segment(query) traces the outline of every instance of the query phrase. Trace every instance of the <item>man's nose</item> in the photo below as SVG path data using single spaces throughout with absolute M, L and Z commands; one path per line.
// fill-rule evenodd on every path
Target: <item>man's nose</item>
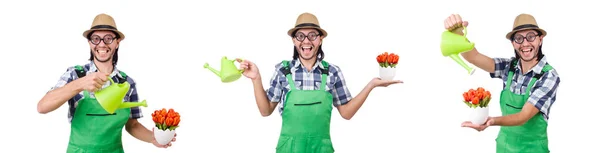
M 309 37 L 305 37 L 305 39 L 301 42 L 304 43 L 311 43 L 311 41 L 307 38 Z
M 532 44 L 533 43 L 527 40 L 524 40 L 522 44 L 524 46 L 531 46 Z
M 102 47 L 106 46 L 106 42 L 105 44 L 104 40 L 101 40 L 98 44 L 97 46 L 102 46 Z

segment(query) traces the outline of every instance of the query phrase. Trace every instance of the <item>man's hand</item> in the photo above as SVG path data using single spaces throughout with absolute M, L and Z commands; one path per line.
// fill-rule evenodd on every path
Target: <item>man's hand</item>
M 255 80 L 260 77 L 259 71 L 257 66 L 253 63 L 251 61 L 239 59 L 236 59 L 236 61 L 240 63 L 240 69 L 244 70 L 243 75 L 246 77 L 252 79 L 250 80 Z
M 373 87 L 386 87 L 390 85 L 399 83 L 403 83 L 403 81 L 397 80 L 382 80 L 379 78 L 374 78 L 368 83 Z
M 88 92 L 93 92 L 98 90 L 102 88 L 103 84 L 108 80 L 109 73 L 97 72 L 96 72 L 85 76 L 85 77 L 78 79 L 77 78 L 78 86 L 81 88 L 79 89 L 90 91 Z
M 492 125 L 493 125 L 494 121 L 495 120 L 491 117 L 488 117 L 485 123 L 481 125 L 474 124 L 469 121 L 467 121 L 463 122 L 461 126 L 464 127 L 469 127 L 474 129 L 480 132 L 484 130 L 488 127 Z
M 462 30 L 458 30 L 459 28 L 468 26 L 468 22 L 467 21 L 463 21 L 460 15 L 456 14 L 451 14 L 444 22 L 445 26 L 445 30 L 446 29 L 453 32 L 457 34 L 463 35 Z

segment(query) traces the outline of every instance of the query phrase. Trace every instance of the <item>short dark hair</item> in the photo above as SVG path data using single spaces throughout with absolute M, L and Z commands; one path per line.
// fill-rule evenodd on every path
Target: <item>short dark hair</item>
M 323 60 L 325 55 L 324 54 L 324 53 L 322 49 L 322 45 L 319 45 L 318 48 L 317 55 L 317 59 L 318 61 L 322 61 Z M 295 60 L 299 58 L 299 54 L 296 46 L 294 46 L 293 59 Z M 296 32 L 300 29 L 295 30 L 292 34 L 291 37 L 294 39 Z M 318 31 L 318 35 L 321 36 L 322 36 L 322 31 L 318 30 L 320 29 L 314 29 Z
M 116 66 L 118 61 L 118 49 L 120 48 L 116 48 L 114 53 L 112 59 L 113 66 Z M 119 34 L 113 31 L 110 31 L 115 35 L 115 39 L 119 39 L 121 38 Z M 90 48 L 90 55 L 89 60 L 92 61 L 93 61 L 94 57 L 93 53 L 91 52 L 93 52 Z M 91 38 L 91 35 L 95 32 L 93 31 L 89 33 L 86 38 L 87 38 L 89 42 Z

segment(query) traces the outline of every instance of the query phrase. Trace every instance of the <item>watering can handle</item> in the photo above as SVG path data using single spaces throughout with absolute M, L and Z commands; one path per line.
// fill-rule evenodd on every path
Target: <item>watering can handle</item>
M 462 26 L 464 27 L 460 27 L 458 28 L 463 28 L 463 36 L 466 36 L 467 34 L 467 27 Z M 458 29 L 455 29 L 449 32 L 453 32 Z
M 109 75 L 108 80 L 112 83 L 110 84 L 114 84 L 115 83 Z
M 234 58 L 234 61 L 240 63 L 241 64 L 240 60 L 241 61 L 243 62 L 244 60 L 240 58 L 236 58 L 235 60 Z M 238 71 L 243 72 L 244 72 L 244 69 L 242 69 Z M 239 60 L 239 61 L 238 62 L 238 60 Z

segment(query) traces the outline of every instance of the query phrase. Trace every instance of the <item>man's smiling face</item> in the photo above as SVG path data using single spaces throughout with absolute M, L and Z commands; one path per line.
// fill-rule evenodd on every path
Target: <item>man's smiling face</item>
M 538 55 L 539 49 L 542 44 L 542 41 L 543 37 L 538 31 L 534 30 L 524 30 L 518 32 L 514 34 L 512 43 L 514 48 L 523 61 L 532 61 L 536 59 Z
M 322 42 L 322 38 L 319 31 L 315 29 L 300 29 L 295 32 L 293 39 L 292 37 L 292 39 L 297 51 L 301 58 L 305 60 L 309 60 L 315 58 L 316 58 L 317 52 Z
M 105 62 L 111 62 L 112 58 L 115 53 L 115 49 L 117 49 L 120 41 L 120 39 L 117 39 L 115 33 L 111 31 L 94 31 L 90 36 L 88 42 L 90 46 L 90 49 L 96 61 L 104 63 Z

